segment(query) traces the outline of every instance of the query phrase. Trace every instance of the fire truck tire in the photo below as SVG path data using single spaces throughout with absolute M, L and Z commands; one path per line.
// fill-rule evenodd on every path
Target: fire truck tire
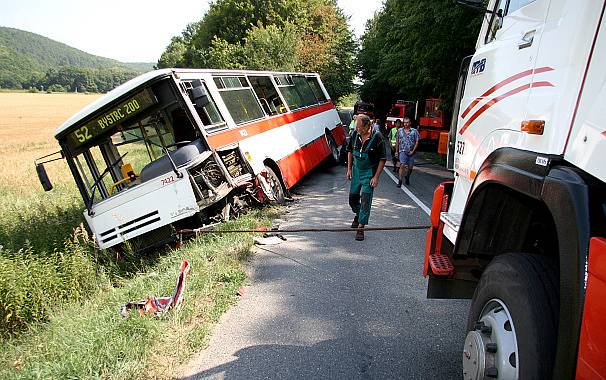
M 552 377 L 557 339 L 559 309 L 558 270 L 553 260 L 544 256 L 521 253 L 509 253 L 496 256 L 484 271 L 473 296 L 468 318 L 467 335 L 463 352 L 464 379 L 481 379 L 495 377 L 506 379 L 546 379 Z
M 267 173 L 267 179 L 271 188 L 272 193 L 275 200 L 271 203 L 282 205 L 285 204 L 286 193 L 283 185 L 280 179 L 274 170 L 269 166 L 264 166 Z
M 336 143 L 336 142 L 331 134 L 327 132 L 326 135 L 327 142 L 330 153 L 328 157 L 328 162 L 332 165 L 338 165 L 339 163 L 340 154 L 339 149 Z

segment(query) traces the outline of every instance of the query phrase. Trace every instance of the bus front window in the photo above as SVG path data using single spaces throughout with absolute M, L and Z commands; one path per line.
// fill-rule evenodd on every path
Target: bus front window
M 126 123 L 115 128 L 114 133 L 104 138 L 97 140 L 95 144 L 89 147 L 74 157 L 75 164 L 88 191 L 88 197 L 91 204 L 110 197 L 124 190 L 140 184 L 160 174 L 164 171 L 169 172 L 174 169 L 169 159 L 162 159 L 167 153 L 171 153 L 186 145 L 195 144 L 200 150 L 204 149 L 199 138 L 198 133 L 183 108 L 174 106 L 160 109 L 145 115 L 140 118 L 131 119 Z M 164 165 L 154 163 L 167 161 Z M 183 163 L 175 162 L 177 166 Z

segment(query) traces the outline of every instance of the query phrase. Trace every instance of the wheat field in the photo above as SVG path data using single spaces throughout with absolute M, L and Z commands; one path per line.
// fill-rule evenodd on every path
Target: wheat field
M 55 130 L 66 120 L 81 109 L 102 95 L 96 94 L 57 94 L 35 93 L 0 93 L 0 188 L 3 193 L 29 193 L 42 191 L 34 167 L 34 159 L 59 150 L 59 146 L 54 136 Z M 45 166 L 53 183 L 74 183 L 64 161 L 58 161 Z

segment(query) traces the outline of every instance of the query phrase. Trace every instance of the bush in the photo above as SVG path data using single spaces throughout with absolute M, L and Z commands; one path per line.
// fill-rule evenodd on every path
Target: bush
M 47 91 L 54 92 L 66 92 L 67 90 L 66 88 L 58 84 L 53 84 L 48 87 Z
M 91 249 L 83 244 L 77 244 L 67 241 L 62 251 L 57 250 L 48 255 L 35 254 L 33 250 L 29 247 L 13 252 L 7 250 L 0 246 L 0 335 L 5 337 L 13 335 L 18 331 L 35 322 L 46 321 L 52 309 L 68 301 L 77 301 L 82 300 L 97 290 L 104 282 L 104 276 L 97 272 L 96 266 L 92 258 Z

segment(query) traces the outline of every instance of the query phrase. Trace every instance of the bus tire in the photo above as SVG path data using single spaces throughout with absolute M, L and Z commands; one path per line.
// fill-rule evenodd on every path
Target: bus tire
M 558 272 L 554 262 L 546 257 L 533 254 L 515 253 L 507 253 L 495 257 L 484 271 L 474 293 L 468 318 L 467 335 L 463 352 L 463 371 L 465 379 L 481 379 L 495 377 L 511 379 L 546 379 L 552 377 L 557 339 L 559 308 Z
M 272 193 L 272 195 L 275 200 L 270 203 L 281 205 L 285 204 L 286 200 L 286 192 L 282 182 L 274 170 L 270 166 L 266 165 L 265 169 L 267 173 L 267 179 L 269 183 Z
M 335 166 L 333 165 L 338 165 L 339 163 L 340 154 L 339 149 L 331 133 L 327 132 L 326 133 L 326 138 L 328 147 L 330 152 L 327 161 L 330 165 Z

